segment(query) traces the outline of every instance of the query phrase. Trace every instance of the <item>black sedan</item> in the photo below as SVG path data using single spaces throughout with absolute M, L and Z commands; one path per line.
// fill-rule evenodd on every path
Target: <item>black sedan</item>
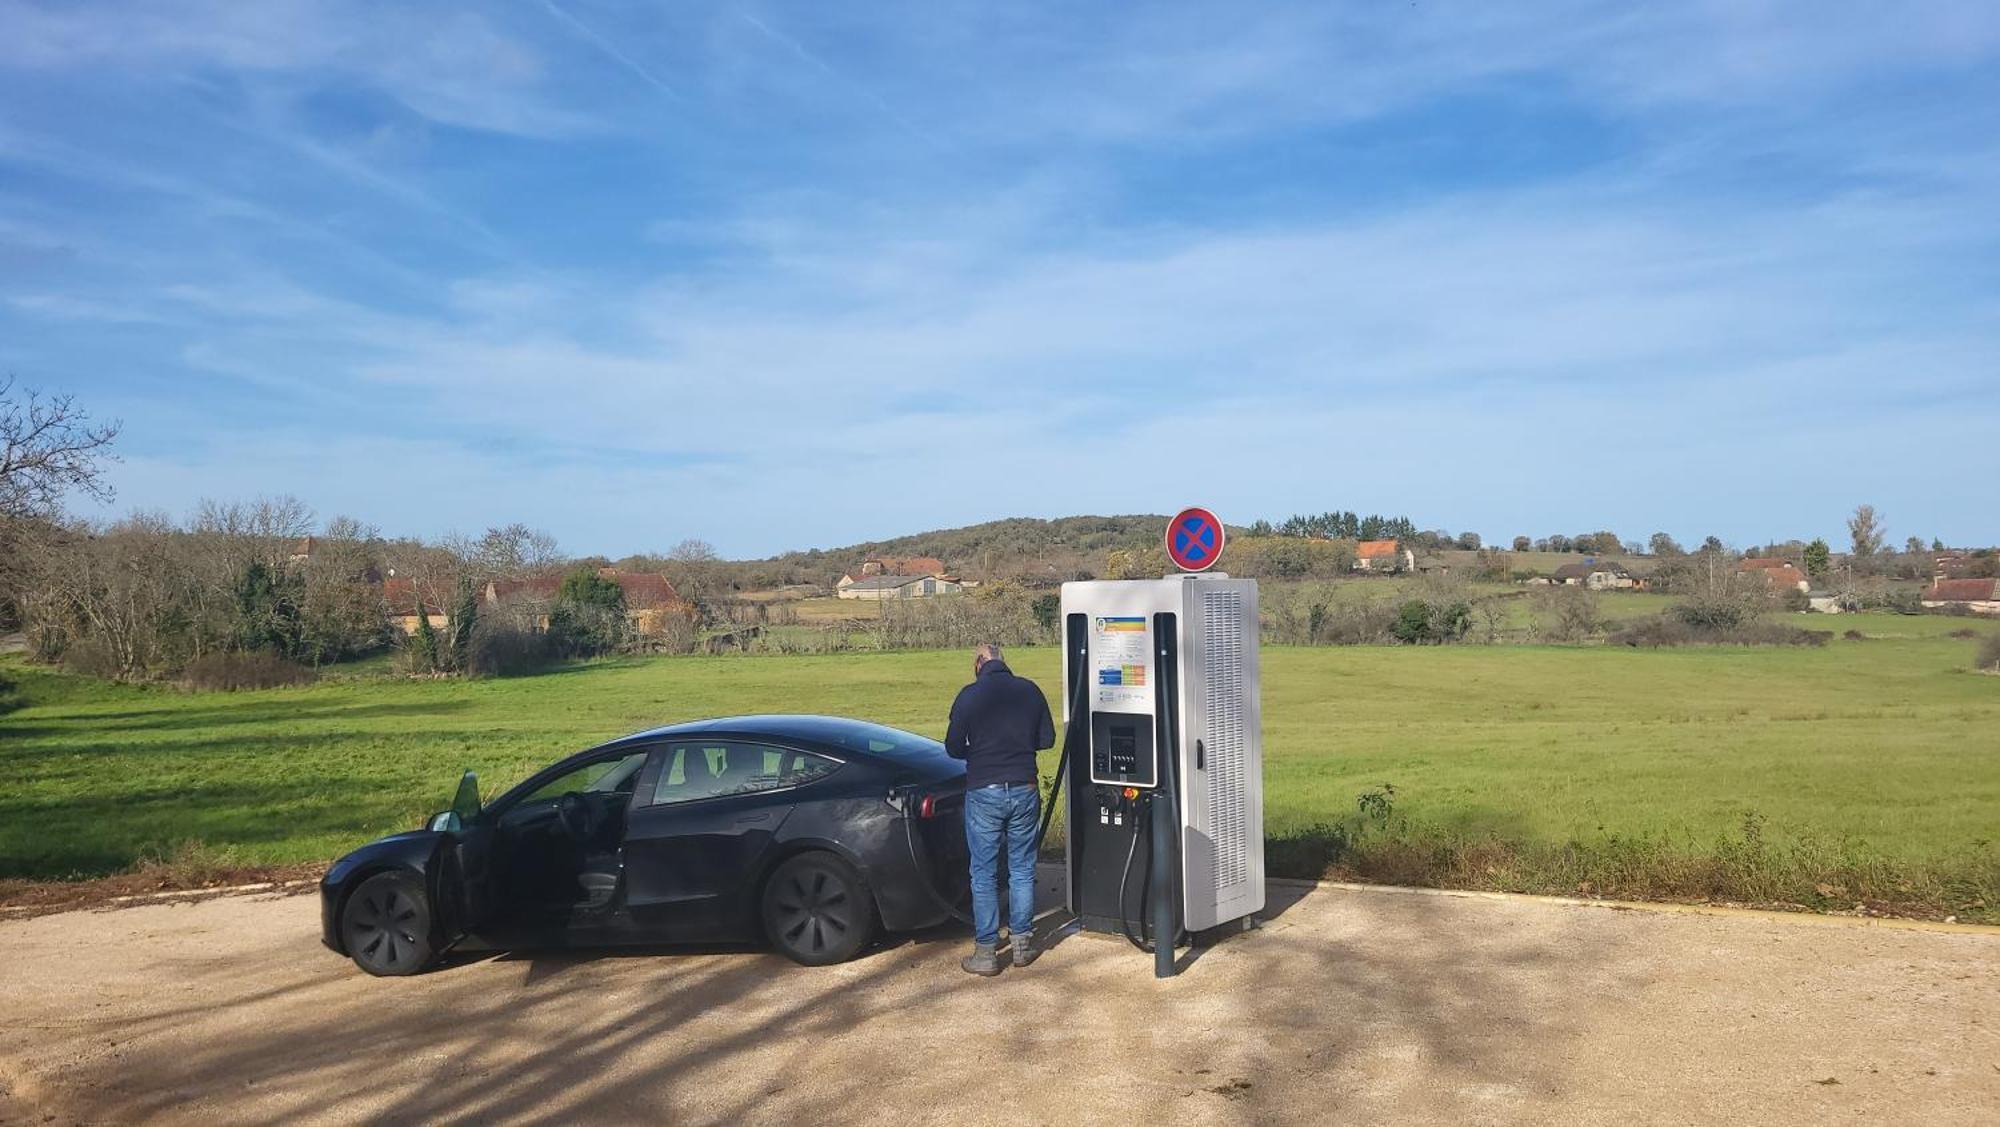
M 450 810 L 433 816 L 427 828 L 380 839 L 339 859 L 321 881 L 324 943 L 373 975 L 407 975 L 423 970 L 448 949 L 501 949 L 618 944 L 767 942 L 809 966 L 844 961 L 862 951 L 882 930 L 907 931 L 941 923 L 965 897 L 964 768 L 934 740 L 872 723 L 820 716 L 755 716 L 694 722 L 638 733 L 574 755 L 536 774 L 483 807 L 469 771 Z

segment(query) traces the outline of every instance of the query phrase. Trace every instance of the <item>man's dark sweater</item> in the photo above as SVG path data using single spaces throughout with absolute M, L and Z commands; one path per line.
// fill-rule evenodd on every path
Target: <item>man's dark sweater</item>
M 1049 706 L 1040 688 L 1030 680 L 1016 676 L 1001 660 L 990 660 L 981 667 L 974 682 L 961 690 L 951 709 L 945 745 L 949 755 L 967 761 L 967 789 L 1003 783 L 1033 783 L 1037 781 L 1035 751 L 1055 746 L 1055 731 Z

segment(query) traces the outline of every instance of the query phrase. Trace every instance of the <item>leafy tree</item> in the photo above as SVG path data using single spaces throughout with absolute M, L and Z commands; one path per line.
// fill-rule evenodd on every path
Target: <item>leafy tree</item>
M 457 596 L 449 621 L 450 641 L 448 653 L 448 664 L 451 669 L 463 673 L 470 669 L 470 661 L 478 614 L 479 592 L 469 577 L 460 577 Z
M 1570 552 L 1573 546 L 1569 537 L 1561 534 L 1555 534 L 1546 539 L 1546 550 L 1552 552 Z
M 1940 538 L 1933 538 L 1931 545 L 1931 550 L 1935 552 L 1943 552 L 1947 548 Z
M 565 576 L 550 612 L 548 634 L 554 649 L 567 656 L 589 656 L 609 651 L 625 640 L 626 622 L 623 589 L 613 580 L 601 575 L 593 568 L 577 568 Z
M 1311 573 L 1313 559 L 1309 545 L 1281 541 L 1272 545 L 1264 554 L 1265 569 L 1275 578 L 1299 578 Z
M 1920 554 L 1925 550 L 1924 543 L 1920 537 L 1912 536 L 1907 539 L 1905 547 L 1906 552 L 1910 554 Z
M 410 661 L 414 672 L 435 672 L 439 670 L 440 645 L 436 632 L 429 620 L 429 613 L 420 598 L 416 606 L 417 627 L 411 638 Z
M 1512 542 L 1512 550 L 1516 552 L 1526 552 L 1532 549 L 1533 543 L 1529 537 L 1524 535 L 1517 535 Z
M 1727 550 L 1724 543 L 1718 536 L 1710 535 L 1705 538 L 1699 551 L 1709 555 L 1717 555 L 1722 554 Z
M 1817 581 L 1824 579 L 1831 572 L 1831 560 L 1830 547 L 1823 538 L 1816 538 L 1805 547 L 1803 554 L 1804 567 L 1810 579 Z
M 1031 610 L 1038 626 L 1044 631 L 1051 632 L 1056 629 L 1060 612 L 1060 594 L 1051 592 L 1036 597 L 1031 604 Z
M 1398 640 L 1408 644 L 1419 644 L 1429 639 L 1430 629 L 1430 608 L 1428 603 L 1420 599 L 1411 599 L 1402 604 L 1391 632 Z
M 1476 551 L 1483 545 L 1479 533 L 1467 531 L 1460 534 L 1456 541 L 1458 549 Z
M 1662 531 L 1653 533 L 1648 542 L 1650 553 L 1655 556 L 1677 556 L 1683 554 L 1683 548 L 1669 533 Z
M 253 560 L 241 572 L 234 591 L 237 617 L 236 644 L 244 650 L 269 650 L 289 659 L 299 657 L 303 635 L 299 605 L 303 585 L 296 576 L 273 571 L 260 560 Z
M 1269 520 L 1260 519 L 1253 522 L 1246 530 L 1248 537 L 1263 538 L 1276 535 L 1276 529 Z
M 1851 554 L 1859 560 L 1869 560 L 1881 551 L 1884 541 L 1884 532 L 1880 525 L 1879 516 L 1871 505 L 1864 504 L 1857 506 L 1847 524 L 1851 538 Z
M 557 601 L 579 606 L 593 607 L 622 612 L 624 608 L 623 588 L 614 580 L 599 574 L 595 569 L 579 568 L 565 575 L 558 590 Z
M 1392 636 L 1407 644 L 1439 644 L 1460 640 L 1470 630 L 1472 615 L 1470 605 L 1463 601 L 1433 603 L 1424 599 L 1411 599 L 1401 605 L 1391 629 Z

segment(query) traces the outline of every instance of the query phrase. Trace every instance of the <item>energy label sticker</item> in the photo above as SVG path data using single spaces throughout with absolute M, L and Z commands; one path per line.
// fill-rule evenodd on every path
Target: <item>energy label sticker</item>
M 1149 683 L 1150 653 L 1150 629 L 1144 616 L 1114 617 L 1094 617 L 1091 650 L 1097 708 L 1129 712 L 1150 712 L 1153 704 L 1153 686 Z

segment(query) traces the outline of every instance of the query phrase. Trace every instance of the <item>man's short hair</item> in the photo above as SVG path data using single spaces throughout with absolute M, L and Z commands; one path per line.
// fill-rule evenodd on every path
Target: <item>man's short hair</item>
M 977 646 L 975 654 L 976 660 L 981 664 L 1002 659 L 1002 650 L 1000 645 L 995 643 L 983 643 Z

